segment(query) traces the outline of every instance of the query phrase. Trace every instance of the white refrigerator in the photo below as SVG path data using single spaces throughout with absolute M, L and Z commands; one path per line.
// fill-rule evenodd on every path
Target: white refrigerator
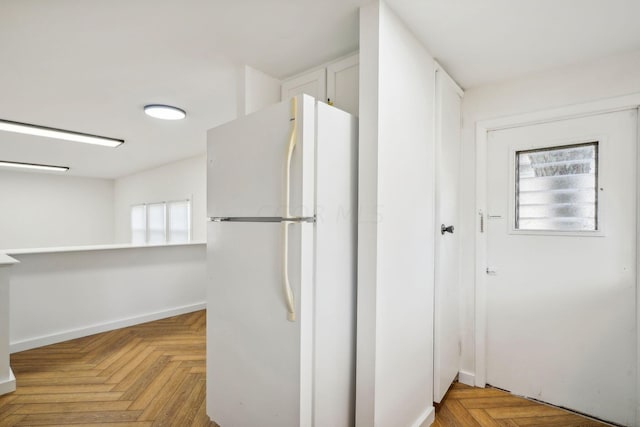
M 356 256 L 357 192 L 357 120 L 348 114 L 305 95 L 301 95 L 208 131 L 207 207 L 208 211 L 207 370 L 207 414 L 222 427 L 276 426 L 281 427 L 314 426 L 354 426 L 355 382 Z

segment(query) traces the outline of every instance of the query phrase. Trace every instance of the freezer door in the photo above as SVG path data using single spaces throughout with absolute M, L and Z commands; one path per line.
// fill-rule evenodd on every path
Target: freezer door
M 209 217 L 279 217 L 292 216 L 309 217 L 315 214 L 314 200 L 315 100 L 307 95 L 301 95 L 208 131 L 208 143 L 207 200 Z M 290 213 L 285 212 L 287 171 L 290 171 Z M 288 162 L 290 145 L 293 151 Z
M 294 296 L 297 317 L 295 323 L 288 320 L 282 280 L 282 223 L 219 223 L 209 222 L 207 318 L 207 412 L 211 419 L 222 426 L 275 426 L 284 427 L 310 426 L 312 417 L 312 370 L 313 330 L 312 325 L 313 305 L 313 224 L 289 224 L 289 274 Z

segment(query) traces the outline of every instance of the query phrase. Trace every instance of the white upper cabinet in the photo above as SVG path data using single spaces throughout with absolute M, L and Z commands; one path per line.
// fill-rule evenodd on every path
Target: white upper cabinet
M 358 103 L 359 91 L 359 55 L 357 54 L 328 64 L 323 68 L 299 75 L 283 82 L 282 87 L 282 101 L 302 93 L 313 96 L 317 99 L 335 106 L 338 108 L 357 116 L 359 115 Z
M 294 78 L 284 81 L 282 85 L 282 100 L 286 100 L 297 95 L 304 93 L 322 101 L 326 101 L 326 70 L 325 68 L 304 74 Z
M 359 55 L 357 54 L 328 65 L 327 68 L 327 101 L 338 108 L 357 116 L 359 112 L 358 106 L 359 88 Z

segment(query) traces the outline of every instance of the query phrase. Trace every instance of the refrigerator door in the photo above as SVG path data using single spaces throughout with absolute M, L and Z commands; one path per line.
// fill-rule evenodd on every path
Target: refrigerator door
M 212 129 L 208 131 L 207 212 L 209 217 L 310 217 L 315 215 L 314 196 L 315 100 L 307 95 L 302 95 Z M 289 182 L 290 210 L 286 213 L 287 182 Z
M 289 224 L 288 269 L 298 318 L 293 322 L 287 320 L 287 309 L 283 291 L 282 250 L 282 223 L 210 222 L 208 226 L 208 245 L 207 344 L 207 414 L 218 424 L 225 427 L 262 426 L 310 426 L 312 417 L 312 370 L 313 262 L 313 224 L 301 223 Z

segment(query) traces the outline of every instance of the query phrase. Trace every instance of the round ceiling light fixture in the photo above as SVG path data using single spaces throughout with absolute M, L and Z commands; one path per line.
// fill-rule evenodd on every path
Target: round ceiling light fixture
M 157 104 L 152 104 L 144 106 L 144 112 L 148 115 L 155 118 L 166 120 L 180 120 L 186 118 L 186 112 L 179 108 L 167 105 Z

